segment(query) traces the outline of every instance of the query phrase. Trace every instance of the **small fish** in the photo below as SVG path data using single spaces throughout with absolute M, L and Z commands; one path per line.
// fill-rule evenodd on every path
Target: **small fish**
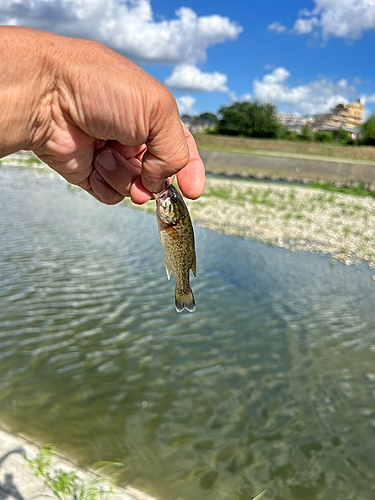
M 196 259 L 193 228 L 187 207 L 179 191 L 166 180 L 164 189 L 159 193 L 155 194 L 156 206 L 156 212 L 158 225 L 159 235 L 164 254 L 167 275 L 169 280 L 172 271 L 175 279 L 175 305 L 177 312 L 181 312 L 185 308 L 191 312 L 195 311 L 195 302 L 189 281 L 190 268 L 196 277 Z

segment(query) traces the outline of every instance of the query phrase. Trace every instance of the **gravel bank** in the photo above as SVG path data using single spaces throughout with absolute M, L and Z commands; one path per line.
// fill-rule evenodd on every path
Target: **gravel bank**
M 375 267 L 375 250 L 374 246 L 375 224 L 375 199 L 369 196 L 363 197 L 331 192 L 299 186 L 212 178 L 207 178 L 206 191 L 200 199 L 188 203 L 194 223 L 215 231 L 256 240 L 293 251 L 307 251 L 328 254 L 348 265 L 362 260 L 369 261 L 370 267 Z

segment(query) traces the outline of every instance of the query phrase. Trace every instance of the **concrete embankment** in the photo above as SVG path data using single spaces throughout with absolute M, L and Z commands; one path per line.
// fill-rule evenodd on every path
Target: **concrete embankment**
M 18 435 L 13 435 L 0 427 L 0 500 L 27 500 L 33 498 L 41 498 L 48 495 L 52 498 L 50 489 L 46 488 L 42 477 L 36 477 L 28 465 L 26 457 L 31 460 L 37 456 L 41 447 L 22 436 Z M 156 500 L 155 498 L 128 486 L 124 489 L 115 487 L 108 497 L 111 500 Z M 77 470 L 77 467 L 67 459 L 57 456 L 53 460 L 54 469 L 61 469 L 65 471 L 76 471 L 79 476 L 83 478 L 90 478 L 90 473 L 82 470 Z M 101 485 L 106 492 L 110 487 L 104 481 Z
M 263 179 L 282 180 L 301 183 L 322 182 L 330 182 L 342 186 L 352 186 L 363 182 L 369 190 L 375 190 L 375 157 L 374 162 L 333 158 L 317 157 L 306 155 L 290 155 L 274 152 L 265 152 L 259 151 L 253 154 L 233 153 L 205 150 L 198 150 L 205 165 L 207 173 Z

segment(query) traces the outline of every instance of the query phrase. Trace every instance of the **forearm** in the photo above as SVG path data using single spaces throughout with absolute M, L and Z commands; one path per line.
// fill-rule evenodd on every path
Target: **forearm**
M 44 123 L 48 122 L 49 104 L 52 98 L 53 86 L 53 72 L 50 67 L 49 61 L 46 56 L 47 48 L 52 43 L 48 34 L 26 28 L 10 27 L 2 26 L 0 30 L 0 103 L 1 114 L 0 127 L 0 157 L 22 149 L 30 149 L 38 140 L 38 135 L 42 133 Z

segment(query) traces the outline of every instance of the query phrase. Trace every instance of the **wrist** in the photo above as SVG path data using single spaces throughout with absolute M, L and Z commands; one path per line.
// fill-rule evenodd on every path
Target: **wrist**
M 51 108 L 49 104 L 53 97 L 54 81 L 52 68 L 46 56 L 48 43 L 48 35 L 38 31 L 25 28 L 13 27 L 0 27 L 0 48 L 2 55 L 0 63 L 0 107 L 2 111 L 2 119 L 0 123 L 0 135 L 2 139 L 0 145 L 0 157 L 22 149 L 32 149 L 43 133 L 43 129 L 47 127 Z

